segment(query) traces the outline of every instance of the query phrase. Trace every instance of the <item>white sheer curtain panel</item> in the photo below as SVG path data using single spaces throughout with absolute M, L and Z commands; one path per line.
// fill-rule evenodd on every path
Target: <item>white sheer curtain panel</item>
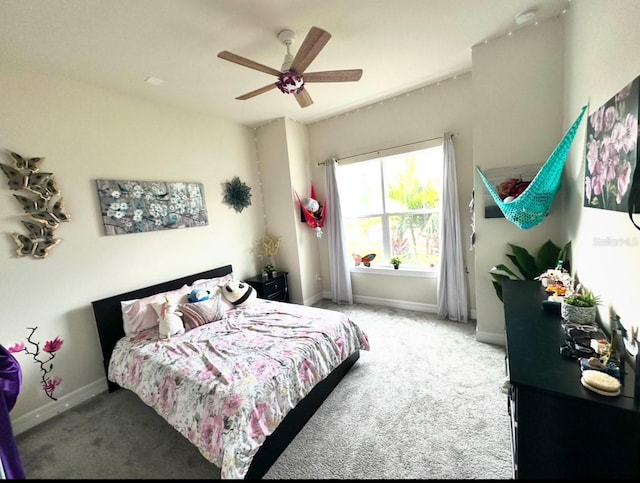
M 443 137 L 444 169 L 443 173 L 442 206 L 440 224 L 440 239 L 441 255 L 437 297 L 438 317 L 468 323 L 468 302 L 466 276 L 463 255 L 462 240 L 460 224 L 458 196 L 454 149 L 451 134 L 446 132 Z
M 346 245 L 341 212 L 337 180 L 338 165 L 336 159 L 329 159 L 325 163 L 326 201 L 327 205 L 326 212 L 326 230 L 328 242 L 329 262 L 331 286 L 331 299 L 334 303 L 343 304 L 353 304 L 353 298 L 349 267 L 346 255 Z

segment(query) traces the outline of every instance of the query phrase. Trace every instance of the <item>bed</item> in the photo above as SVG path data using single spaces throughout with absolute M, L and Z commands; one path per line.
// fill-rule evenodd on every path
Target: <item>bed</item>
M 161 293 L 184 293 L 204 282 L 209 289 L 233 278 L 232 265 L 227 265 L 92 302 L 110 393 L 124 387 L 132 391 L 199 449 L 201 454 L 220 469 L 222 479 L 261 478 L 356 362 L 362 350 L 369 350 L 367 336 L 357 324 L 341 313 L 314 307 L 257 299 L 245 307 L 225 306 L 220 319 L 190 327 L 185 333 L 167 339 L 160 339 L 157 326 L 132 332 L 125 307 L 131 302 L 150 299 Z

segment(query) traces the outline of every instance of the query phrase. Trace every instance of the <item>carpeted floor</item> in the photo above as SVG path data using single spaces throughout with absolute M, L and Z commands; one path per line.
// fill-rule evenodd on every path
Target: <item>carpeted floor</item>
M 347 313 L 368 334 L 371 352 L 362 351 L 360 359 L 267 473 L 264 479 L 512 479 L 509 423 L 506 397 L 500 389 L 505 377 L 504 348 L 475 342 L 475 323 L 463 324 L 437 319 L 434 315 L 383 307 L 362 305 L 339 306 L 325 300 L 318 305 Z M 20 435 L 17 439 L 27 477 L 31 479 L 84 478 L 130 478 L 165 479 L 220 478 L 220 471 L 200 455 L 197 449 L 129 391 L 121 390 L 111 394 L 102 394 Z

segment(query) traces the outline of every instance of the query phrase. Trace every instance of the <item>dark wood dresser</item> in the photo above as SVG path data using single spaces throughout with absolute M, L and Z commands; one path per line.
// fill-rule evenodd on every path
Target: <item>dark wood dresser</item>
M 255 289 L 259 298 L 277 301 L 289 302 L 287 279 L 288 272 L 276 272 L 271 278 L 264 278 L 261 274 L 244 280 Z
M 634 399 L 635 373 L 628 363 L 620 396 L 606 396 L 597 394 L 583 387 L 580 381 L 581 373 L 578 362 L 560 355 L 560 348 L 565 338 L 560 316 L 543 312 L 541 303 L 547 296 L 538 281 L 504 281 L 503 288 L 506 340 L 506 371 L 510 383 L 507 409 L 510 416 L 514 478 L 521 479 L 566 478 L 587 478 L 591 479 L 632 478 L 637 479 L 640 475 L 640 413 L 638 404 Z

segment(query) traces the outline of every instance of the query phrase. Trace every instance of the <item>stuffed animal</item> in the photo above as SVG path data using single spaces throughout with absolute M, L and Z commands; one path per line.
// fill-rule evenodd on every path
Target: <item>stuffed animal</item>
M 177 310 L 177 306 L 169 298 L 165 296 L 165 301 L 161 308 L 159 319 L 159 333 L 161 339 L 169 339 L 173 336 L 185 333 L 185 328 L 182 319 L 181 320 L 182 313 Z
M 188 297 L 188 302 L 193 303 L 205 301 L 210 299 L 211 293 L 210 291 L 202 288 L 194 288 L 191 292 Z
M 225 299 L 235 307 L 245 307 L 252 304 L 258 298 L 255 289 L 245 282 L 235 280 L 231 280 L 224 285 L 221 291 Z

